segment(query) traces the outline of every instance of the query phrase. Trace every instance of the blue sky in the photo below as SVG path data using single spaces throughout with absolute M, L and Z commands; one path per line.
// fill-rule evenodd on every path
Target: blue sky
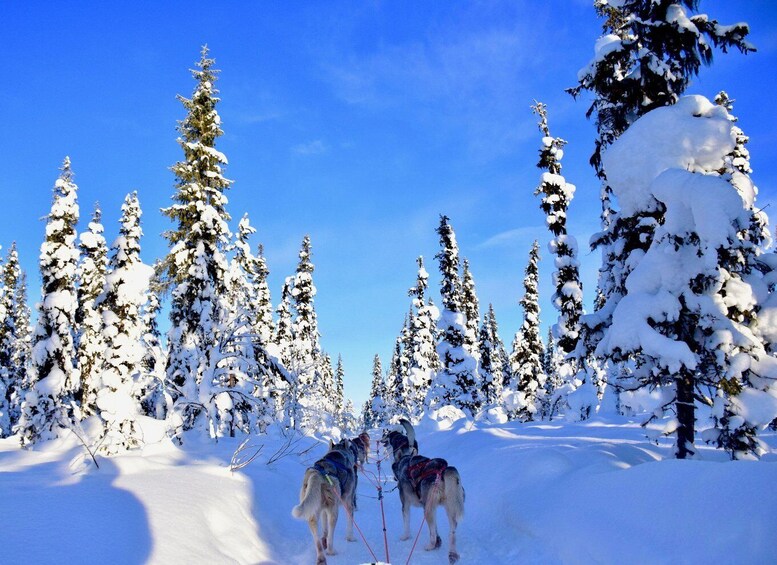
M 15 240 L 30 281 L 31 302 L 39 299 L 37 260 L 53 184 L 64 155 L 70 155 L 79 190 L 83 230 L 96 200 L 101 204 L 108 241 L 115 238 L 120 205 L 126 193 L 137 189 L 144 213 L 143 257 L 148 263 L 167 252 L 161 233 L 172 225 L 158 211 L 170 203 L 174 179 L 168 168 L 181 157 L 174 125 L 185 115 L 175 94 L 190 95 L 194 84 L 188 72 L 198 57 L 200 44 L 208 43 L 220 69 L 221 113 L 225 133 L 217 147 L 229 157 L 228 177 L 236 181 L 228 194 L 234 223 L 247 211 L 267 252 L 274 302 L 279 298 L 282 280 L 294 271 L 302 236 L 312 235 L 317 307 L 323 346 L 333 357 L 344 356 L 346 392 L 359 405 L 367 396 L 373 354 L 387 360 L 410 303 L 406 292 L 415 280 L 415 257 L 424 255 L 437 294 L 436 229 L 441 212 L 451 217 L 463 256 L 469 257 L 483 309 L 493 302 L 503 339 L 509 344 L 522 319 L 518 306 L 530 243 L 537 237 L 545 260 L 548 235 L 534 192 L 540 174 L 535 166 L 540 137 L 529 107 L 535 98 L 548 104 L 552 134 L 568 139 L 563 174 L 579 188 L 570 210 L 569 227 L 581 244 L 585 292 L 590 303 L 600 256 L 585 247 L 598 222 L 598 186 L 587 161 L 593 145 L 594 127 L 585 117 L 587 100 L 575 101 L 562 90 L 575 84 L 578 69 L 588 61 L 601 28 L 589 0 L 495 1 L 463 2 L 156 2 L 108 3 L 2 2 L 5 83 L 0 119 L 6 131 L 0 143 L 6 162 L 0 184 L 5 203 L 0 209 L 0 243 L 5 248 Z M 711 97 L 724 88 L 736 99 L 735 112 L 751 141 L 749 147 L 762 207 L 777 200 L 777 113 L 771 98 L 777 87 L 777 9 L 771 0 L 706 1 L 700 7 L 723 23 L 749 21 L 757 54 L 719 53 L 688 91 Z M 541 266 L 542 317 L 546 326 L 556 318 L 550 303 L 550 260 Z

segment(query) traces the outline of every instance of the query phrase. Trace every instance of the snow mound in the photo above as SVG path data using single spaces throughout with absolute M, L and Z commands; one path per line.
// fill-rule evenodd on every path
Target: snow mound
M 602 158 L 608 181 L 625 216 L 630 216 L 639 211 L 655 208 L 651 184 L 666 169 L 678 169 L 690 172 L 703 172 L 721 169 L 724 165 L 724 158 L 734 149 L 736 140 L 728 113 L 723 107 L 715 105 L 703 96 L 685 96 L 674 105 L 655 109 L 636 121 L 618 140 L 605 151 Z

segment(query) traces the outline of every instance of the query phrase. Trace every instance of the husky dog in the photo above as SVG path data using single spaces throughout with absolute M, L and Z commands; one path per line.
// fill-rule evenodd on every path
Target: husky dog
M 443 506 L 448 517 L 450 529 L 449 546 L 449 564 L 457 563 L 459 556 L 456 547 L 456 531 L 458 523 L 463 516 L 465 495 L 458 471 L 443 459 L 436 458 L 432 459 L 419 455 L 413 427 L 409 421 L 402 419 L 400 423 L 407 433 L 388 432 L 381 441 L 384 445 L 392 447 L 393 462 L 392 469 L 398 484 L 404 523 L 404 532 L 400 540 L 410 539 L 410 506 L 420 506 L 424 508 L 424 515 L 429 527 L 430 540 L 424 549 L 433 550 L 441 547 L 441 540 L 437 530 L 436 514 L 438 506 Z
M 357 505 L 356 494 L 358 483 L 358 466 L 363 465 L 366 461 L 369 453 L 370 445 L 370 437 L 365 431 L 358 436 L 350 440 L 350 448 L 354 456 L 356 462 L 354 467 L 355 481 L 353 499 L 352 505 L 354 510 L 358 509 Z
M 370 437 L 365 431 L 356 437 L 352 439 L 351 442 L 353 449 L 355 450 L 357 463 L 362 465 L 366 462 L 370 449 Z
M 337 522 L 340 502 L 344 505 L 347 514 L 346 537 L 347 541 L 357 541 L 353 534 L 353 518 L 356 484 L 356 458 L 350 440 L 344 439 L 336 444 L 330 443 L 330 450 L 311 467 L 306 470 L 300 494 L 300 503 L 291 510 L 294 517 L 307 520 L 316 547 L 317 565 L 326 565 L 326 559 L 324 552 L 332 556 L 336 553 L 333 546 L 334 530 Z M 322 519 L 322 533 L 319 537 L 318 526 L 319 517 Z
M 391 448 L 395 458 L 396 459 L 397 454 L 402 452 L 404 449 L 413 448 L 417 454 L 418 452 L 418 445 L 415 439 L 414 431 L 407 432 L 407 435 L 401 432 L 394 430 L 390 431 L 385 429 L 382 439 L 380 441 L 383 445 Z M 400 422 L 407 431 L 408 429 L 405 424 L 405 423 L 412 429 L 410 422 L 402 418 Z M 412 435 L 413 439 L 412 444 L 410 443 L 409 436 Z

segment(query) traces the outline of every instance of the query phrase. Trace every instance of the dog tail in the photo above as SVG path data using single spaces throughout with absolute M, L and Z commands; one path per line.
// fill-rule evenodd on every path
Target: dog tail
M 292 517 L 306 520 L 314 516 L 322 506 L 322 478 L 319 472 L 311 468 L 306 471 L 300 493 L 300 503 L 292 509 Z
M 448 512 L 452 519 L 458 521 L 463 517 L 464 511 L 465 493 L 463 488 L 458 470 L 454 467 L 448 466 L 443 474 L 445 494 L 445 504 Z
M 398 421 L 403 427 L 405 429 L 409 444 L 412 449 L 413 447 L 417 448 L 417 444 L 416 439 L 415 432 L 411 422 L 404 418 L 403 418 Z

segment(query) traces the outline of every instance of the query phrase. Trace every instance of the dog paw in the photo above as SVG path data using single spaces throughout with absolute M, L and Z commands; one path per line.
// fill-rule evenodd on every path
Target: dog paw
M 352 536 L 348 537 L 345 539 L 349 542 L 356 542 L 358 541 L 356 537 Z
M 450 553 L 449 551 L 449 563 L 450 565 L 454 565 L 460 558 L 459 554 L 455 551 L 451 551 Z
M 404 534 L 398 539 L 401 541 L 406 541 L 410 539 L 410 535 L 408 534 Z
M 332 556 L 337 554 L 337 551 L 331 546 L 326 549 L 327 556 L 328 555 Z

